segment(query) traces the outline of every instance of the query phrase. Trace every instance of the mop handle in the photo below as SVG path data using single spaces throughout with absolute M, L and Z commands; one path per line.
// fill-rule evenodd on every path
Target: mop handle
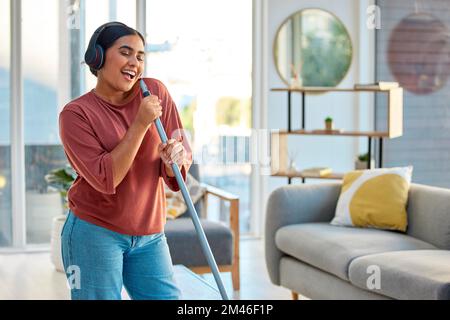
M 176 163 L 172 163 L 171 167 L 175 175 L 178 185 L 179 186 L 191 217 L 201 245 L 204 254 L 213 273 L 216 282 L 223 300 L 229 300 L 226 293 L 224 286 L 221 279 L 217 265 L 204 232 L 189 193 L 187 189 L 179 168 Z M 162 142 L 167 144 L 167 136 L 159 117 L 155 121 L 156 127 Z M 144 97 L 150 96 L 151 94 L 142 78 L 140 81 L 140 86 Z

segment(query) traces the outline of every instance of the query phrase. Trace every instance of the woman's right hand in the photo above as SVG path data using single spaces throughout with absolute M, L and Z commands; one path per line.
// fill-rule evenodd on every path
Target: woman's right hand
M 162 111 L 161 100 L 156 95 L 152 95 L 147 97 L 143 98 L 138 111 L 135 121 L 147 128 L 151 125 L 152 122 L 162 115 Z

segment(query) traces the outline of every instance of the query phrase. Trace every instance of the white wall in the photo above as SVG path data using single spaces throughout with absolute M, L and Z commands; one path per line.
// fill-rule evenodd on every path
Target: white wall
M 373 68 L 374 58 L 374 32 L 366 27 L 366 9 L 372 0 L 340 0 L 336 1 L 312 0 L 299 1 L 287 0 L 266 0 L 267 20 L 266 53 L 268 57 L 267 78 L 265 91 L 267 102 L 267 128 L 287 130 L 287 94 L 280 92 L 270 92 L 270 88 L 286 86 L 282 81 L 277 73 L 273 57 L 273 45 L 278 27 L 291 14 L 304 8 L 319 8 L 329 11 L 334 14 L 343 22 L 349 33 L 353 44 L 353 59 L 349 72 L 338 87 L 353 87 L 354 83 L 361 82 L 371 82 L 374 78 Z M 306 97 L 306 129 L 322 128 L 324 118 L 329 115 L 333 117 L 336 127 L 348 130 L 373 130 L 373 96 L 367 94 L 341 93 L 330 93 Z M 365 152 L 367 148 L 367 139 L 362 139 L 347 137 L 328 137 L 292 136 L 289 141 L 289 150 L 297 151 L 296 164 L 301 168 L 316 166 L 330 166 L 337 172 L 343 172 L 353 169 L 354 158 L 357 153 Z M 301 127 L 301 102 L 299 94 L 293 94 L 292 130 Z M 287 184 L 287 178 L 268 177 L 265 198 L 265 204 L 271 191 L 280 186 Z M 308 180 L 307 183 L 315 183 L 330 180 Z M 300 179 L 294 179 L 293 184 L 301 183 Z M 363 58 L 360 60 L 360 51 Z

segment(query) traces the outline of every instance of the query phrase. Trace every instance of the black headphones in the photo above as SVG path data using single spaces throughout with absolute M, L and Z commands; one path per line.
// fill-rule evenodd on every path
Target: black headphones
M 104 24 L 97 29 L 92 36 L 87 49 L 84 57 L 86 64 L 90 67 L 95 70 L 99 70 L 103 66 L 104 62 L 104 50 L 97 42 L 98 38 L 105 29 L 112 26 L 123 26 L 129 28 L 125 24 L 118 22 L 109 22 Z

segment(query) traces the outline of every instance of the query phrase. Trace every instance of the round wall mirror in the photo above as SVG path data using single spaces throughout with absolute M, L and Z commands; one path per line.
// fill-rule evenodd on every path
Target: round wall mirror
M 342 22 L 334 15 L 327 11 L 320 9 L 303 9 L 288 17 L 278 29 L 274 45 L 274 58 L 278 73 L 284 82 L 289 86 L 297 87 L 320 86 L 333 87 L 338 85 L 348 72 L 352 59 L 352 43 L 348 32 Z

